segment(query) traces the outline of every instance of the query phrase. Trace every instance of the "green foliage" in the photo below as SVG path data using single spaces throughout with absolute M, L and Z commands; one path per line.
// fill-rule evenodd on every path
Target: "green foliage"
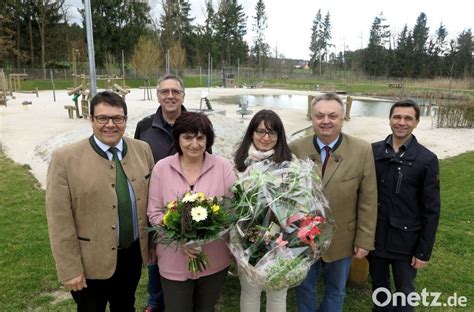
M 149 16 L 150 8 L 146 1 L 129 1 L 104 0 L 100 1 L 91 1 L 91 6 L 93 26 L 93 32 L 96 66 L 102 66 L 106 64 L 106 54 L 109 53 L 117 59 L 121 59 L 121 54 L 123 50 L 127 60 L 131 54 L 140 36 L 146 34 L 147 28 L 150 24 L 150 20 Z M 85 15 L 84 10 L 80 10 L 83 18 L 83 25 L 85 30 Z
M 265 42 L 265 31 L 267 27 L 267 17 L 266 13 L 265 4 L 263 0 L 259 0 L 255 6 L 256 14 L 253 18 L 254 20 L 253 29 L 256 33 L 256 38 L 254 39 L 254 43 L 252 47 L 251 52 L 255 58 L 259 71 L 263 73 L 265 69 L 267 61 L 266 58 L 268 57 L 270 50 L 269 44 Z
M 385 48 L 386 43 L 390 40 L 390 32 L 388 29 L 389 25 L 383 22 L 386 20 L 381 12 L 379 15 L 375 17 L 371 27 L 368 47 L 364 51 L 364 70 L 372 76 L 378 76 L 386 74 L 388 69 L 387 66 L 388 52 Z
M 309 49 L 312 52 L 310 56 L 310 66 L 314 75 L 315 73 L 316 66 L 322 62 L 323 54 L 328 52 L 326 50 L 328 46 L 329 42 L 331 38 L 331 30 L 330 15 L 328 11 L 323 21 L 322 17 L 321 9 L 319 9 L 313 21 L 312 28 L 311 40 Z M 321 75 L 321 70 L 319 74 Z
M 190 16 L 191 7 L 188 0 L 167 0 L 162 2 L 163 13 L 160 18 L 161 34 L 161 42 L 164 51 L 171 50 L 176 43 L 185 50 L 187 58 L 187 63 L 191 65 L 195 58 L 195 27 L 191 24 L 195 18 Z
M 471 28 L 463 31 L 457 38 L 457 47 L 456 56 L 457 62 L 454 64 L 455 72 L 459 74 L 460 77 L 471 77 L 474 73 L 474 63 L 473 59 L 474 47 L 474 41 Z
M 213 22 L 215 34 L 213 39 L 217 41 L 218 50 L 216 51 L 218 54 L 214 56 L 217 64 L 225 63 L 227 66 L 235 64 L 239 58 L 242 63 L 246 58 L 248 47 L 244 39 L 244 37 L 247 31 L 246 24 L 246 17 L 242 5 L 238 4 L 237 0 L 221 0 Z

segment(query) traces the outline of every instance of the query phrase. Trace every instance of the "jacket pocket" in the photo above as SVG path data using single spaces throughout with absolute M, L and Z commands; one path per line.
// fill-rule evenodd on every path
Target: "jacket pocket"
M 353 220 L 353 221 L 349 223 L 347 227 L 348 227 L 348 231 L 355 231 L 357 226 L 357 220 Z
M 412 255 L 418 241 L 419 233 L 421 226 L 420 222 L 417 220 L 411 220 L 392 216 L 390 219 L 390 223 L 388 231 L 387 240 L 387 250 L 394 253 L 404 254 L 408 255 Z
M 88 238 L 80 237 L 78 235 L 78 240 L 85 241 L 92 241 Z

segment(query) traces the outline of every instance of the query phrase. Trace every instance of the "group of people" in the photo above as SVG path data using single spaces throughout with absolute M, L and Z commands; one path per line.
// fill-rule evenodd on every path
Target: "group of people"
M 93 133 L 91 137 L 63 147 L 53 153 L 48 172 L 46 190 L 46 209 L 51 246 L 59 278 L 72 295 L 79 311 L 105 311 L 108 303 L 110 311 L 135 311 L 135 292 L 140 278 L 142 265 L 148 263 L 148 301 L 145 311 L 214 311 L 233 259 L 224 240 L 213 241 L 202 247 L 212 265 L 197 273 L 188 272 L 188 259 L 196 256 L 199 250 L 184 246 L 176 248 L 154 243 L 147 228 L 163 221 L 166 203 L 189 191 L 202 192 L 209 196 L 231 195 L 230 189 L 239 174 L 245 174 L 248 167 L 257 162 L 268 159 L 278 163 L 296 158 L 313 160 L 322 179 L 324 193 L 329 202 L 337 226 L 330 248 L 312 266 L 305 280 L 296 289 L 298 311 L 342 311 L 346 284 L 353 257 L 369 259 L 372 290 L 382 287 L 390 290 L 390 267 L 393 273 L 396 291 L 407 294 L 414 291 L 414 280 L 418 269 L 423 268 L 430 259 L 439 218 L 440 205 L 438 160 L 434 154 L 420 144 L 412 133 L 420 120 L 420 110 L 412 100 L 397 101 L 390 110 L 389 121 L 392 132 L 385 140 L 371 144 L 342 132 L 344 109 L 343 101 L 335 94 L 327 93 L 315 98 L 312 103 L 312 122 L 314 133 L 288 144 L 282 121 L 273 110 L 261 110 L 254 115 L 234 156 L 234 164 L 220 156 L 211 153 L 215 135 L 210 120 L 202 113 L 188 112 L 184 106 L 185 88 L 181 79 L 174 75 L 166 75 L 159 79 L 157 91 L 160 104 L 156 113 L 145 118 L 136 125 L 135 140 L 124 136 L 127 120 L 127 105 L 121 97 L 109 91 L 99 92 L 91 101 L 90 112 Z M 241 287 L 240 310 L 245 312 L 260 311 L 261 288 L 251 283 L 239 273 Z M 267 311 L 286 311 L 286 290 L 267 291 Z M 411 311 L 412 307 L 401 307 L 396 303 L 381 308 L 374 302 L 373 311 Z M 317 298 L 318 282 L 322 276 L 325 285 L 322 299 Z M 388 292 L 379 292 L 379 302 L 384 302 Z

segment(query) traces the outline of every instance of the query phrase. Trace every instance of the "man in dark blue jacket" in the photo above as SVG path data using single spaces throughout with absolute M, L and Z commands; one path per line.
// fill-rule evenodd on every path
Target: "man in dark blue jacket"
M 414 281 L 418 269 L 425 267 L 431 256 L 438 224 L 440 212 L 439 168 L 437 156 L 417 142 L 412 132 L 419 123 L 420 115 L 420 110 L 417 104 L 411 100 L 399 100 L 391 108 L 389 117 L 392 134 L 382 141 L 373 144 L 374 157 L 376 168 L 378 192 L 378 213 L 375 243 L 375 250 L 368 255 L 373 293 L 374 311 L 413 311 L 413 307 L 399 299 L 393 303 L 390 285 L 390 266 L 392 271 L 396 292 L 404 293 L 406 299 L 409 293 L 415 292 Z
M 156 113 L 149 116 L 138 122 L 134 137 L 147 142 L 151 147 L 155 163 L 164 158 L 176 153 L 176 149 L 172 133 L 173 126 L 176 119 L 180 116 L 181 112 L 186 110 L 183 105 L 185 94 L 185 89 L 182 79 L 175 75 L 169 74 L 160 78 L 158 83 L 157 94 L 160 106 L 158 108 Z M 164 311 L 164 302 L 159 272 L 156 259 L 156 251 L 154 245 L 150 250 L 148 269 L 148 275 L 149 279 L 148 286 L 148 300 L 145 312 L 155 312 Z

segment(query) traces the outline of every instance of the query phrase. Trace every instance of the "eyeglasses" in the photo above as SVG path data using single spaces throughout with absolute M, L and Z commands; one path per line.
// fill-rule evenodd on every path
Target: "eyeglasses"
M 122 124 L 127 120 L 127 116 L 115 115 L 116 116 L 98 115 L 92 117 L 100 124 L 106 124 L 109 122 L 110 118 L 114 124 Z
M 159 95 L 164 96 L 168 96 L 170 92 L 171 92 L 173 96 L 177 97 L 183 95 L 184 93 L 184 91 L 177 89 L 159 89 L 158 91 Z
M 254 132 L 256 136 L 262 138 L 266 135 L 268 134 L 269 138 L 274 139 L 278 138 L 278 133 L 275 131 L 267 131 L 263 129 L 256 129 Z

